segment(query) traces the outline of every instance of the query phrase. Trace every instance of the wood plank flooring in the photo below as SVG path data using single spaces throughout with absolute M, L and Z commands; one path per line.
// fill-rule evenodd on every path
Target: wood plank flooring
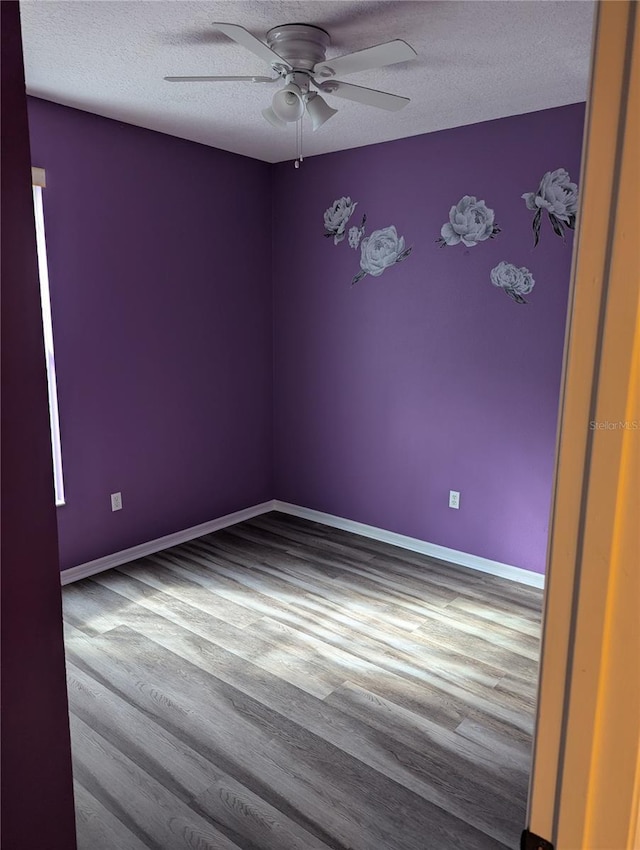
M 63 593 L 79 850 L 329 850 L 500 850 L 517 847 L 524 823 L 538 659 L 542 591 L 432 560 L 417 554 L 274 512 L 71 585 Z

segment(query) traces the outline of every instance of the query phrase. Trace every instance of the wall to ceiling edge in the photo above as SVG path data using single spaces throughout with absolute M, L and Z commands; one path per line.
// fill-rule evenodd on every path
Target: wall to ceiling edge
M 45 201 L 68 503 L 58 511 L 62 568 L 67 568 L 274 497 L 529 570 L 544 571 L 572 234 L 555 235 L 546 213 L 534 248 L 533 215 L 520 195 L 537 190 L 544 172 L 565 167 L 574 180 L 579 175 L 584 103 L 306 159 L 299 170 L 290 163 L 271 165 L 30 98 L 33 164 L 47 168 Z M 342 195 L 357 203 L 347 227 L 364 225 L 364 237 L 393 225 L 411 252 L 402 262 L 350 284 L 360 270 L 360 249 L 324 236 L 323 213 Z M 495 211 L 496 235 L 473 245 L 439 246 L 436 241 L 451 209 L 464 195 L 473 195 Z M 503 261 L 528 269 L 536 282 L 524 305 L 491 284 L 490 271 Z M 113 515 L 108 493 L 122 490 L 124 510 Z M 459 511 L 447 508 L 449 489 L 462 492 Z

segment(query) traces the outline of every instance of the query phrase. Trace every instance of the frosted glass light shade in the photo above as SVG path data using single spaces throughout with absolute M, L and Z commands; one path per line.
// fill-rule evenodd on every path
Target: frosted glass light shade
M 265 119 L 273 126 L 280 129 L 286 127 L 286 122 L 282 121 L 275 113 L 271 106 L 262 110 L 262 114 Z
M 306 108 L 312 122 L 314 132 L 318 129 L 338 111 L 329 106 L 323 98 L 316 93 L 310 93 L 307 102 Z
M 275 93 L 272 102 L 272 108 L 277 118 L 288 123 L 298 121 L 304 113 L 304 103 L 300 88 L 296 85 L 292 83 Z

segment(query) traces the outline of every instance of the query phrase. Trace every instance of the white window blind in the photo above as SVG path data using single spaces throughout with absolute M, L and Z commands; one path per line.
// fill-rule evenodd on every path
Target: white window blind
M 45 174 L 43 169 L 35 167 L 32 172 L 34 211 L 35 215 L 37 250 L 46 365 L 53 464 L 53 470 L 56 506 L 65 504 L 60 431 L 54 351 L 54 347 L 47 258 L 42 194 L 45 184 Z

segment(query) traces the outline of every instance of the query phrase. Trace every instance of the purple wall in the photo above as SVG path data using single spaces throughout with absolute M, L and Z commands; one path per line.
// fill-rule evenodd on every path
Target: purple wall
M 579 104 L 308 159 L 298 171 L 289 163 L 269 165 L 32 98 L 30 106 L 33 163 L 47 169 L 45 199 L 67 504 L 57 511 L 63 569 L 275 497 L 535 571 L 544 569 L 572 235 L 564 243 L 543 220 L 540 246 L 533 248 L 532 216 L 520 196 L 536 189 L 544 172 L 563 166 L 578 178 L 584 107 Z M 349 286 L 359 267 L 359 252 L 323 237 L 323 211 L 342 194 L 359 201 L 351 225 L 367 213 L 367 231 L 394 224 L 414 251 L 403 263 Z M 495 209 L 500 235 L 473 247 L 439 247 L 436 242 L 451 205 L 471 193 Z M 490 284 L 490 270 L 502 260 L 529 267 L 537 283 L 524 306 Z M 108 494 L 122 491 L 124 510 L 112 514 Z M 461 510 L 447 508 L 448 490 L 461 490 Z
M 195 525 L 272 497 L 271 169 L 267 164 L 35 99 L 29 99 L 32 163 L 46 169 L 47 186 L 44 197 L 67 505 L 57 509 L 62 569 Z M 122 491 L 123 511 L 111 513 L 110 492 Z
M 49 850 L 74 850 L 76 845 L 62 629 L 61 600 L 51 462 L 48 410 L 30 174 L 29 143 L 18 3 L 2 2 L 0 6 L 2 40 L 1 55 L 1 200 L 2 204 L 1 287 L 2 310 L 1 329 L 1 469 L 1 636 L 2 739 L 1 744 L 2 795 L 0 844 L 3 850 L 45 847 Z
M 585 105 L 579 104 L 308 159 L 298 171 L 288 162 L 274 168 L 274 218 L 275 494 L 277 498 L 538 572 L 544 570 L 572 236 L 563 243 L 544 220 L 540 245 L 533 249 L 532 216 L 520 195 L 536 190 L 544 172 L 564 166 L 574 180 L 578 179 Z M 411 256 L 378 277 L 368 276 L 351 288 L 350 281 L 359 268 L 359 252 L 323 237 L 323 210 L 344 194 L 359 202 L 350 226 L 367 214 L 367 232 L 393 224 L 413 249 Z M 495 239 L 472 246 L 439 247 L 435 242 L 452 206 L 466 193 L 487 201 L 502 231 Z M 490 270 L 502 260 L 530 268 L 537 283 L 525 306 L 515 302 L 490 283 Z M 448 490 L 461 490 L 461 510 L 448 509 Z

